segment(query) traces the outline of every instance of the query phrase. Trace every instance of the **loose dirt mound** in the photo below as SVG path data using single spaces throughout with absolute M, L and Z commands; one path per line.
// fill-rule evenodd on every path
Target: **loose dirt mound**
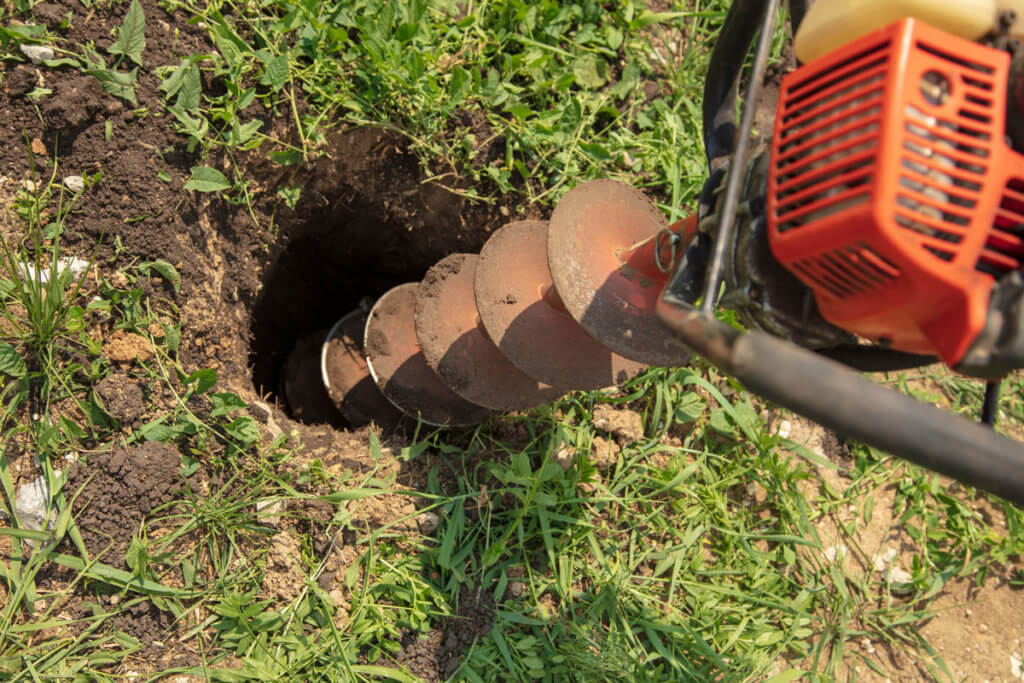
M 91 455 L 87 465 L 75 464 L 70 468 L 67 488 L 73 494 L 80 491 L 72 509 L 91 557 L 120 568 L 125 562 L 125 555 L 131 539 L 138 531 L 144 515 L 170 500 L 180 488 L 182 481 L 179 473 L 181 454 L 171 445 L 151 442 L 132 448 L 118 448 L 111 452 Z

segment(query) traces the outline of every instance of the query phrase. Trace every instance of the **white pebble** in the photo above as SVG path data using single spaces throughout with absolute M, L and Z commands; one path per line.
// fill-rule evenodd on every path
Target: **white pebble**
M 67 189 L 73 192 L 81 192 L 85 187 L 84 180 L 81 176 L 73 175 L 69 175 L 62 180 Z
M 19 46 L 22 53 L 34 64 L 40 64 L 45 60 L 53 59 L 55 55 L 53 49 L 49 47 L 40 45 L 23 45 Z
M 420 532 L 426 535 L 428 535 L 436 531 L 440 524 L 440 517 L 436 514 L 432 512 L 424 512 L 417 519 Z
M 883 572 L 891 565 L 893 560 L 897 557 L 898 551 L 892 548 L 887 548 L 885 552 L 877 554 L 873 558 L 873 566 L 876 572 Z
M 783 439 L 787 439 L 790 435 L 792 431 L 792 423 L 788 420 L 783 420 L 779 425 L 776 433 L 779 437 Z

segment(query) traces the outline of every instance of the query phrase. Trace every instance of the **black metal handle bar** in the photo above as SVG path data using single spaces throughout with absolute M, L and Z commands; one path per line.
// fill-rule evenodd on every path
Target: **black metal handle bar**
M 1001 435 L 990 428 L 942 410 L 875 383 L 832 360 L 760 332 L 744 333 L 720 321 L 711 314 L 701 312 L 673 293 L 671 280 L 658 303 L 658 316 L 684 343 L 755 393 L 839 433 L 1024 506 L 1024 445 Z

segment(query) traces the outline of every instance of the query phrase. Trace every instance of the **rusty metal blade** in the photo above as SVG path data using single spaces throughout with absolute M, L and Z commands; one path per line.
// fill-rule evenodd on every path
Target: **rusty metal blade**
M 526 374 L 550 385 L 590 390 L 625 382 L 643 369 L 645 365 L 622 357 L 597 342 L 570 316 L 554 289 L 547 257 L 548 223 L 543 221 L 522 221 L 507 224 L 492 235 L 484 246 L 477 263 L 475 282 L 476 305 L 487 333 L 507 359 Z
M 603 345 L 626 358 L 654 365 L 685 365 L 692 355 L 681 342 L 663 326 L 656 314 L 657 299 L 664 285 L 625 262 L 636 246 L 655 237 L 668 228 L 665 218 L 642 192 L 623 184 L 608 180 L 594 180 L 578 186 L 566 194 L 556 207 L 549 222 L 548 251 L 549 266 L 555 287 L 566 308 L 587 332 Z
M 417 283 L 407 283 L 391 289 L 378 300 L 369 314 L 365 334 L 367 366 L 377 385 L 391 402 L 408 415 L 437 426 L 461 426 L 477 424 L 487 418 L 489 411 L 485 408 L 465 400 L 452 391 L 429 366 L 417 340 L 414 319 Z
M 365 310 L 357 309 L 340 318 L 327 334 L 321 348 L 320 369 L 323 385 L 340 414 L 354 427 L 374 422 L 386 429 L 395 427 L 403 414 L 382 393 L 371 376 L 365 358 L 363 342 L 367 317 Z
M 470 254 L 452 254 L 436 264 L 428 271 L 417 292 L 415 323 L 420 345 L 428 363 L 452 390 L 469 401 L 496 410 L 522 410 L 545 404 L 565 393 L 567 389 L 556 388 L 533 379 L 515 367 L 489 338 L 478 316 L 474 290 L 474 284 L 477 256 Z

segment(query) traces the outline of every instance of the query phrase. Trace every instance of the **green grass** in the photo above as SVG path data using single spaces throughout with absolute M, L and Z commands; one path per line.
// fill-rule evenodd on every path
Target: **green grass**
M 853 444 L 842 490 L 825 474 L 839 466 L 769 432 L 759 402 L 707 367 L 650 370 L 615 393 L 578 394 L 525 416 L 501 419 L 467 433 L 425 433 L 398 456 L 411 464 L 430 462 L 425 491 L 398 487 L 393 458 L 371 439 L 372 470 L 357 477 L 308 460 L 294 434 L 265 439 L 240 396 L 219 389 L 213 369 L 183 367 L 177 353 L 182 331 L 175 308 L 143 295 L 144 278 L 181 279 L 170 263 L 131 261 L 116 280 L 102 267 L 97 285 L 64 274 L 44 282 L 37 273 L 60 271 L 62 221 L 76 200 L 59 185 L 56 174 L 19 195 L 13 208 L 27 238 L 0 253 L 0 398 L 3 441 L 39 455 L 57 513 L 53 529 L 32 533 L 14 519 L 0 531 L 12 543 L 0 566 L 7 598 L 0 612 L 0 676 L 11 679 L 112 677 L 116 665 L 141 645 L 116 625 L 118 614 L 147 599 L 177 619 L 193 661 L 170 671 L 217 679 L 413 680 L 393 666 L 402 633 L 435 629 L 457 612 L 459 598 L 480 587 L 498 602 L 494 626 L 465 653 L 457 680 L 794 680 L 830 680 L 860 665 L 880 671 L 880 663 L 848 645 L 864 638 L 918 654 L 939 679 L 951 674 L 917 631 L 934 596 L 951 577 L 977 577 L 1024 552 L 1021 510 Z M 610 175 L 646 189 L 675 215 L 692 205 L 704 179 L 699 110 L 704 68 L 727 3 L 717 0 L 657 14 L 634 2 L 293 2 L 286 0 L 204 3 L 169 0 L 164 7 L 185 11 L 208 27 L 215 52 L 177 55 L 173 64 L 142 64 L 139 43 L 153 20 L 132 9 L 105 54 L 3 16 L 0 46 L 11 61 L 23 42 L 56 46 L 59 63 L 84 70 L 133 107 L 136 67 L 151 68 L 162 77 L 163 117 L 199 157 L 188 188 L 251 202 L 245 155 L 266 155 L 277 164 L 292 167 L 318 156 L 335 127 L 384 124 L 407 136 L 428 177 L 482 202 L 510 192 L 547 205 L 586 178 Z M 60 454 L 118 442 L 171 441 L 183 451 L 182 473 L 192 485 L 174 501 L 150 513 L 130 549 L 128 571 L 90 559 L 70 511 L 76 492 L 60 485 Z M 113 371 L 91 326 L 145 335 L 157 352 L 137 377 L 170 393 L 160 416 L 127 431 L 101 409 L 92 387 Z M 909 586 L 890 586 L 876 573 L 860 573 L 826 558 L 822 528 L 834 529 L 850 555 L 872 563 L 859 535 L 882 510 L 873 508 L 874 494 L 888 487 L 896 491 L 888 511 L 913 541 Z M 643 417 L 644 436 L 623 449 L 612 468 L 600 471 L 587 458 L 597 431 L 590 416 L 597 401 L 635 410 Z M 406 518 L 372 530 L 361 517 L 360 500 L 404 495 L 442 520 L 431 538 L 409 531 Z M 294 595 L 269 598 L 261 587 L 274 562 L 272 539 L 284 527 L 297 538 Z M 981 400 L 977 383 L 937 373 L 927 386 L 959 412 L 976 413 Z M 342 608 L 317 582 L 342 542 L 354 548 L 355 559 L 338 578 L 348 604 Z M 0 506 L 10 517 L 15 494 L 7 452 L 0 454 Z M 1019 377 L 1007 379 L 1006 416 L 1024 421 Z M 66 599 L 85 594 L 91 610 L 68 624 L 60 614 Z M 985 521 L 970 504 L 984 498 L 1007 519 L 1005 531 Z M 73 578 L 61 585 L 36 583 L 42 569 L 63 566 Z M 285 181 L 275 192 L 293 206 L 302 188 Z M 270 137 L 270 121 L 288 119 L 286 139 Z M 221 486 L 201 494 L 201 480 L 213 470 Z M 524 441 L 504 437 L 513 419 L 526 431 Z M 577 459 L 567 471 L 554 458 L 567 448 Z M 310 519 L 313 504 L 328 505 L 330 520 Z M 271 517 L 257 511 L 267 500 L 284 505 Z M 225 155 L 233 161 L 228 176 L 216 169 Z

